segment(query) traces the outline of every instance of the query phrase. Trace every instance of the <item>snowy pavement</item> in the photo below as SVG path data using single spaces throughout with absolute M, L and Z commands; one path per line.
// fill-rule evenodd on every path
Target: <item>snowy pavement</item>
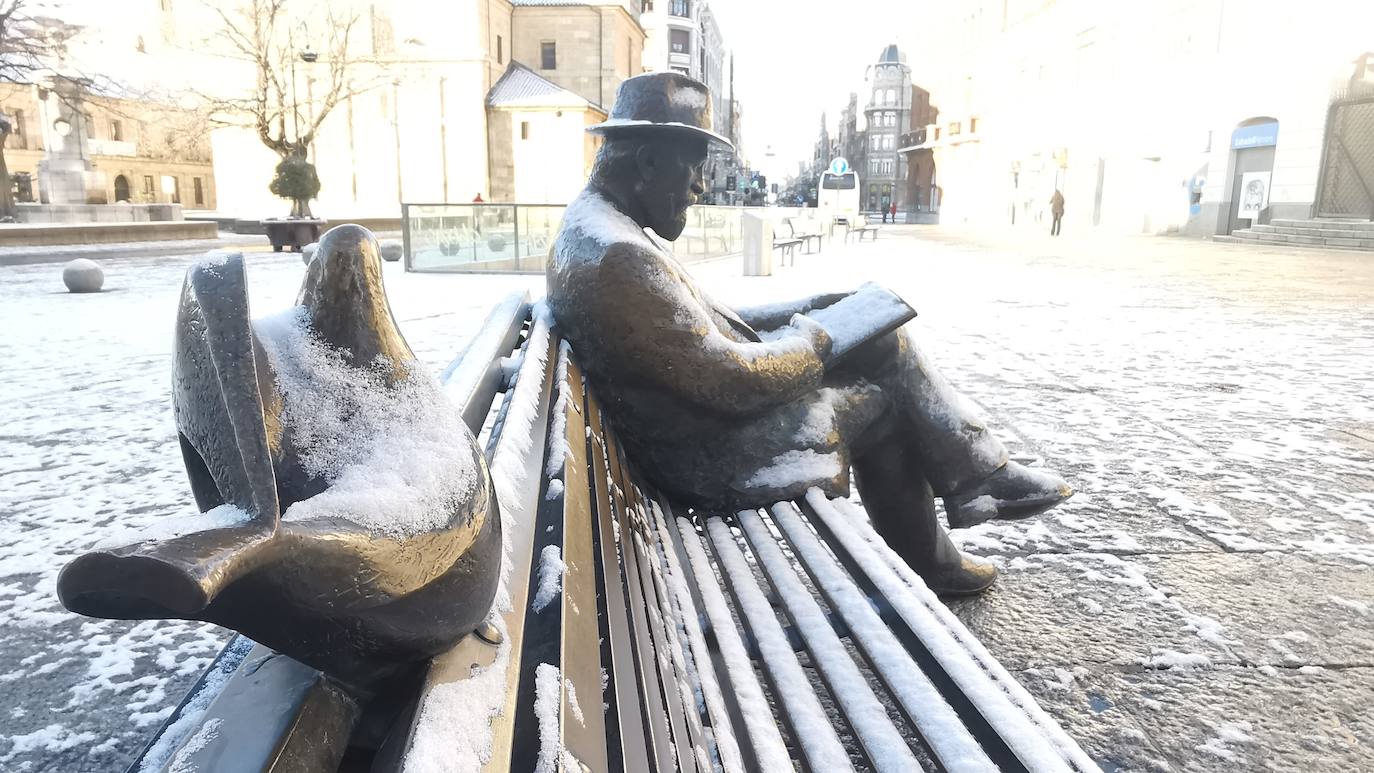
M 919 334 L 950 379 L 984 410 L 1015 453 L 1035 456 L 1070 479 L 1081 492 L 1060 509 L 1028 522 L 986 524 L 958 535 L 966 548 L 1001 562 L 1004 578 L 987 596 L 954 605 L 961 617 L 1105 768 L 1126 770 L 1374 769 L 1374 632 L 1374 411 L 1369 342 L 1374 339 L 1374 259 L 1354 253 L 1277 251 L 1176 239 L 1096 239 L 967 234 L 925 227 L 889 227 L 875 243 L 832 247 L 768 278 L 740 278 L 736 260 L 691 268 L 721 300 L 746 305 L 874 280 L 892 286 L 919 310 Z M 174 439 L 168 394 L 171 330 L 185 257 L 106 260 L 106 294 L 76 297 L 63 292 L 58 265 L 0 267 L 0 653 L 0 770 L 113 770 L 126 764 L 227 638 L 222 630 L 192 623 L 91 621 L 62 611 L 52 589 L 62 563 L 92 546 L 193 507 Z M 513 289 L 542 292 L 542 277 L 407 274 L 387 263 L 386 277 L 399 323 L 418 356 L 436 369 L 448 361 L 494 302 Z M 303 271 L 298 255 L 253 254 L 249 266 L 256 315 L 290 304 Z

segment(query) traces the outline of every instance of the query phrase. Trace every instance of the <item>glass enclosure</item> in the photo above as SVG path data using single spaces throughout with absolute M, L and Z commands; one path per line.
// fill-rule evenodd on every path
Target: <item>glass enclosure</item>
M 404 204 L 403 209 L 403 228 L 407 270 L 419 272 L 515 272 L 542 273 L 565 208 L 561 205 L 484 204 Z M 688 209 L 686 228 L 677 241 L 666 245 L 683 263 L 707 260 L 739 253 L 741 249 L 741 220 L 745 207 L 703 206 Z

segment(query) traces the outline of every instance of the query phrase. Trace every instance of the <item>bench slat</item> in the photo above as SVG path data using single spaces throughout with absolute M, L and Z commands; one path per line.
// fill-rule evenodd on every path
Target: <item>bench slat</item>
M 509 295 L 492 310 L 464 350 L 445 369 L 440 376 L 444 391 L 455 404 L 461 407 L 463 419 L 475 437 L 479 434 L 494 397 L 504 383 L 501 359 L 516 348 L 518 337 L 529 314 L 530 305 L 528 292 L 520 291 Z
M 630 624 L 624 577 L 621 570 L 620 547 L 616 536 L 618 526 L 608 483 L 609 475 L 599 409 L 594 400 L 587 403 L 591 433 L 592 482 L 594 486 L 599 565 L 602 575 L 606 621 L 604 634 L 609 651 L 607 668 L 610 680 L 608 700 L 615 710 L 615 732 L 623 768 L 628 771 L 649 770 L 649 754 L 644 713 L 634 652 L 633 629 Z
M 450 754 L 472 759 L 485 752 L 484 773 L 494 773 L 510 769 L 514 709 L 522 651 L 514 644 L 522 640 L 529 594 L 529 574 L 516 568 L 530 566 L 533 551 L 535 518 L 544 485 L 543 464 L 553 386 L 553 364 L 557 356 L 547 317 L 534 314 L 523 349 L 523 364 L 506 397 L 504 423 L 508 429 L 495 438 L 491 469 L 501 508 L 503 538 L 508 546 L 509 568 L 503 582 L 505 606 L 499 610 L 499 626 L 506 636 L 500 645 L 492 645 L 473 635 L 461 639 L 451 650 L 433 658 L 420 693 L 418 710 L 406 740 L 404 769 L 425 769 L 424 763 L 410 763 Z M 461 728 L 470 721 L 482 721 L 489 712 L 489 740 Z M 458 723 L 448 715 L 453 711 L 466 711 L 471 719 Z M 494 706 L 489 702 L 494 691 L 503 696 Z
M 728 525 L 719 518 L 707 518 L 705 525 L 716 560 L 727 578 L 728 591 L 734 600 L 741 626 L 758 643 L 761 665 L 809 769 L 822 772 L 854 770 L 849 757 L 811 686 L 770 604 L 756 583 L 755 578 Z
M 741 773 L 760 769 L 757 760 L 750 753 L 747 767 L 736 738 L 737 728 L 744 726 L 737 712 L 732 712 L 724 697 L 713 666 L 713 656 L 707 646 L 698 611 L 704 607 L 692 590 L 692 579 L 681 551 L 679 535 L 668 526 L 671 515 L 665 516 L 658 502 L 651 502 L 654 526 L 667 568 L 666 575 L 675 599 L 675 611 L 687 637 L 688 654 L 692 659 L 696 680 L 702 690 L 709 723 L 713 731 L 707 743 L 713 743 L 725 773 Z
M 672 668 L 671 674 L 664 675 L 672 681 L 665 683 L 665 689 L 675 690 L 681 706 L 687 732 L 685 737 L 689 750 L 696 755 L 696 766 L 708 771 L 712 767 L 706 748 L 708 744 L 703 730 L 701 713 L 696 696 L 699 685 L 693 669 L 688 667 L 687 654 L 683 649 L 683 634 L 680 615 L 669 592 L 664 574 L 666 570 L 651 505 L 637 486 L 631 485 L 630 491 L 634 499 L 635 510 L 640 516 L 639 526 L 634 530 L 634 539 L 640 550 L 640 565 L 651 568 L 649 574 L 659 606 L 663 634 Z M 679 748 L 680 757 L 686 751 L 680 743 Z M 683 770 L 693 769 L 685 764 Z
M 705 549 L 703 539 L 690 519 L 679 515 L 676 519 L 681 549 L 685 555 L 684 572 L 690 572 L 689 586 L 698 594 L 720 655 L 714 662 L 720 682 L 730 685 L 731 691 L 724 696 L 735 705 L 734 711 L 739 715 L 734 724 L 745 732 L 735 737 L 740 741 L 742 750 L 752 754 L 757 762 L 750 770 L 785 771 L 792 766 L 790 754 L 781 735 L 763 688 L 756 675 L 746 645 L 736 625 Z
M 621 530 L 618 536 L 623 575 L 632 623 L 634 627 L 634 641 L 639 685 L 647 713 L 645 723 L 651 734 L 656 769 L 660 771 L 674 771 L 676 764 L 676 754 L 665 694 L 660 681 L 654 638 L 648 615 L 648 603 L 644 594 L 637 552 L 633 549 L 629 531 L 632 522 L 625 500 L 623 486 L 618 482 L 624 478 L 619 463 L 619 452 L 612 435 L 603 434 L 610 470 L 610 484 L 613 506 Z
M 774 536 L 764 524 L 757 512 L 745 511 L 738 514 L 740 525 L 764 575 L 782 601 L 785 612 L 804 640 L 812 661 L 853 729 L 869 760 L 877 771 L 898 773 L 920 769 L 920 765 L 891 721 L 885 708 L 875 695 L 826 618 L 825 613 L 796 575 L 790 562 L 783 554 Z
M 565 566 L 562 599 L 562 636 L 560 662 L 563 681 L 561 721 L 563 746 L 594 772 L 608 769 L 605 717 L 602 711 L 601 652 L 593 545 L 586 424 L 584 420 L 584 386 L 580 369 L 569 357 L 566 384 L 570 397 L 565 408 L 565 438 L 569 455 L 564 474 L 563 542 L 562 555 Z
M 940 690 L 1002 769 L 1046 771 L 1094 771 L 1099 769 L 1052 721 L 1040 720 L 1045 714 L 996 660 L 973 657 L 972 649 L 982 647 L 909 569 L 904 573 L 884 554 L 889 551 L 870 525 L 865 514 L 842 499 L 832 502 L 814 488 L 804 500 L 808 516 L 853 576 L 873 595 L 888 604 L 894 613 L 888 621 L 913 656 L 939 687 L 942 681 L 956 688 Z M 1031 707 L 1041 715 L 1032 721 Z
M 612 489 L 622 512 L 621 529 L 621 554 L 627 565 L 627 580 L 635 590 L 631 594 L 642 606 L 652 646 L 651 660 L 668 720 L 677 768 L 684 771 L 696 771 L 695 739 L 689 732 L 680 684 L 684 676 L 679 674 L 674 663 L 669 642 L 677 635 L 671 618 L 665 618 L 654 579 L 655 565 L 644 540 L 645 525 L 643 515 L 634 497 L 635 492 L 628 482 L 618 447 L 612 446 L 615 456 L 611 457 Z
M 773 520 L 785 535 L 787 541 L 831 609 L 838 612 L 850 631 L 853 642 L 885 684 L 907 718 L 949 773 L 980 773 L 997 769 L 942 696 L 921 670 L 913 668 L 910 657 L 864 596 L 806 526 L 793 503 L 777 503 L 772 509 Z

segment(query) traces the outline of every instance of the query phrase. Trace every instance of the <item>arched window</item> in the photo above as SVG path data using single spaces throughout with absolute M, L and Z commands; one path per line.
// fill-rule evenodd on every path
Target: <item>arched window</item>
M 115 202 L 126 202 L 130 201 L 130 188 L 128 179 L 123 175 L 118 175 L 114 182 Z

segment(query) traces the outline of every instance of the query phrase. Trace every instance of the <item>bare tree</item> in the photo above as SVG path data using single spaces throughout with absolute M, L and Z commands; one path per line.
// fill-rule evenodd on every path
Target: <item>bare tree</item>
M 80 29 L 48 15 L 55 4 L 41 0 L 0 0 L 0 80 L 15 83 L 33 83 L 57 77 L 70 41 Z M 4 154 L 5 144 L 13 130 L 13 118 L 0 113 L 0 218 L 11 219 L 15 216 L 15 205 L 8 167 Z
M 357 14 L 339 10 L 327 1 L 320 11 L 303 20 L 287 13 L 288 0 L 248 0 L 233 11 L 210 4 L 222 23 L 218 35 L 239 56 L 252 64 L 256 78 L 250 93 L 243 96 L 202 95 L 218 123 L 246 125 L 255 130 L 261 142 L 284 160 L 303 157 L 328 115 L 341 103 L 376 86 L 379 81 L 359 78 L 351 46 L 359 19 Z M 328 69 L 322 92 L 309 94 L 305 111 L 298 94 L 297 67 L 320 66 Z M 307 24 L 323 28 L 322 50 L 312 49 Z

